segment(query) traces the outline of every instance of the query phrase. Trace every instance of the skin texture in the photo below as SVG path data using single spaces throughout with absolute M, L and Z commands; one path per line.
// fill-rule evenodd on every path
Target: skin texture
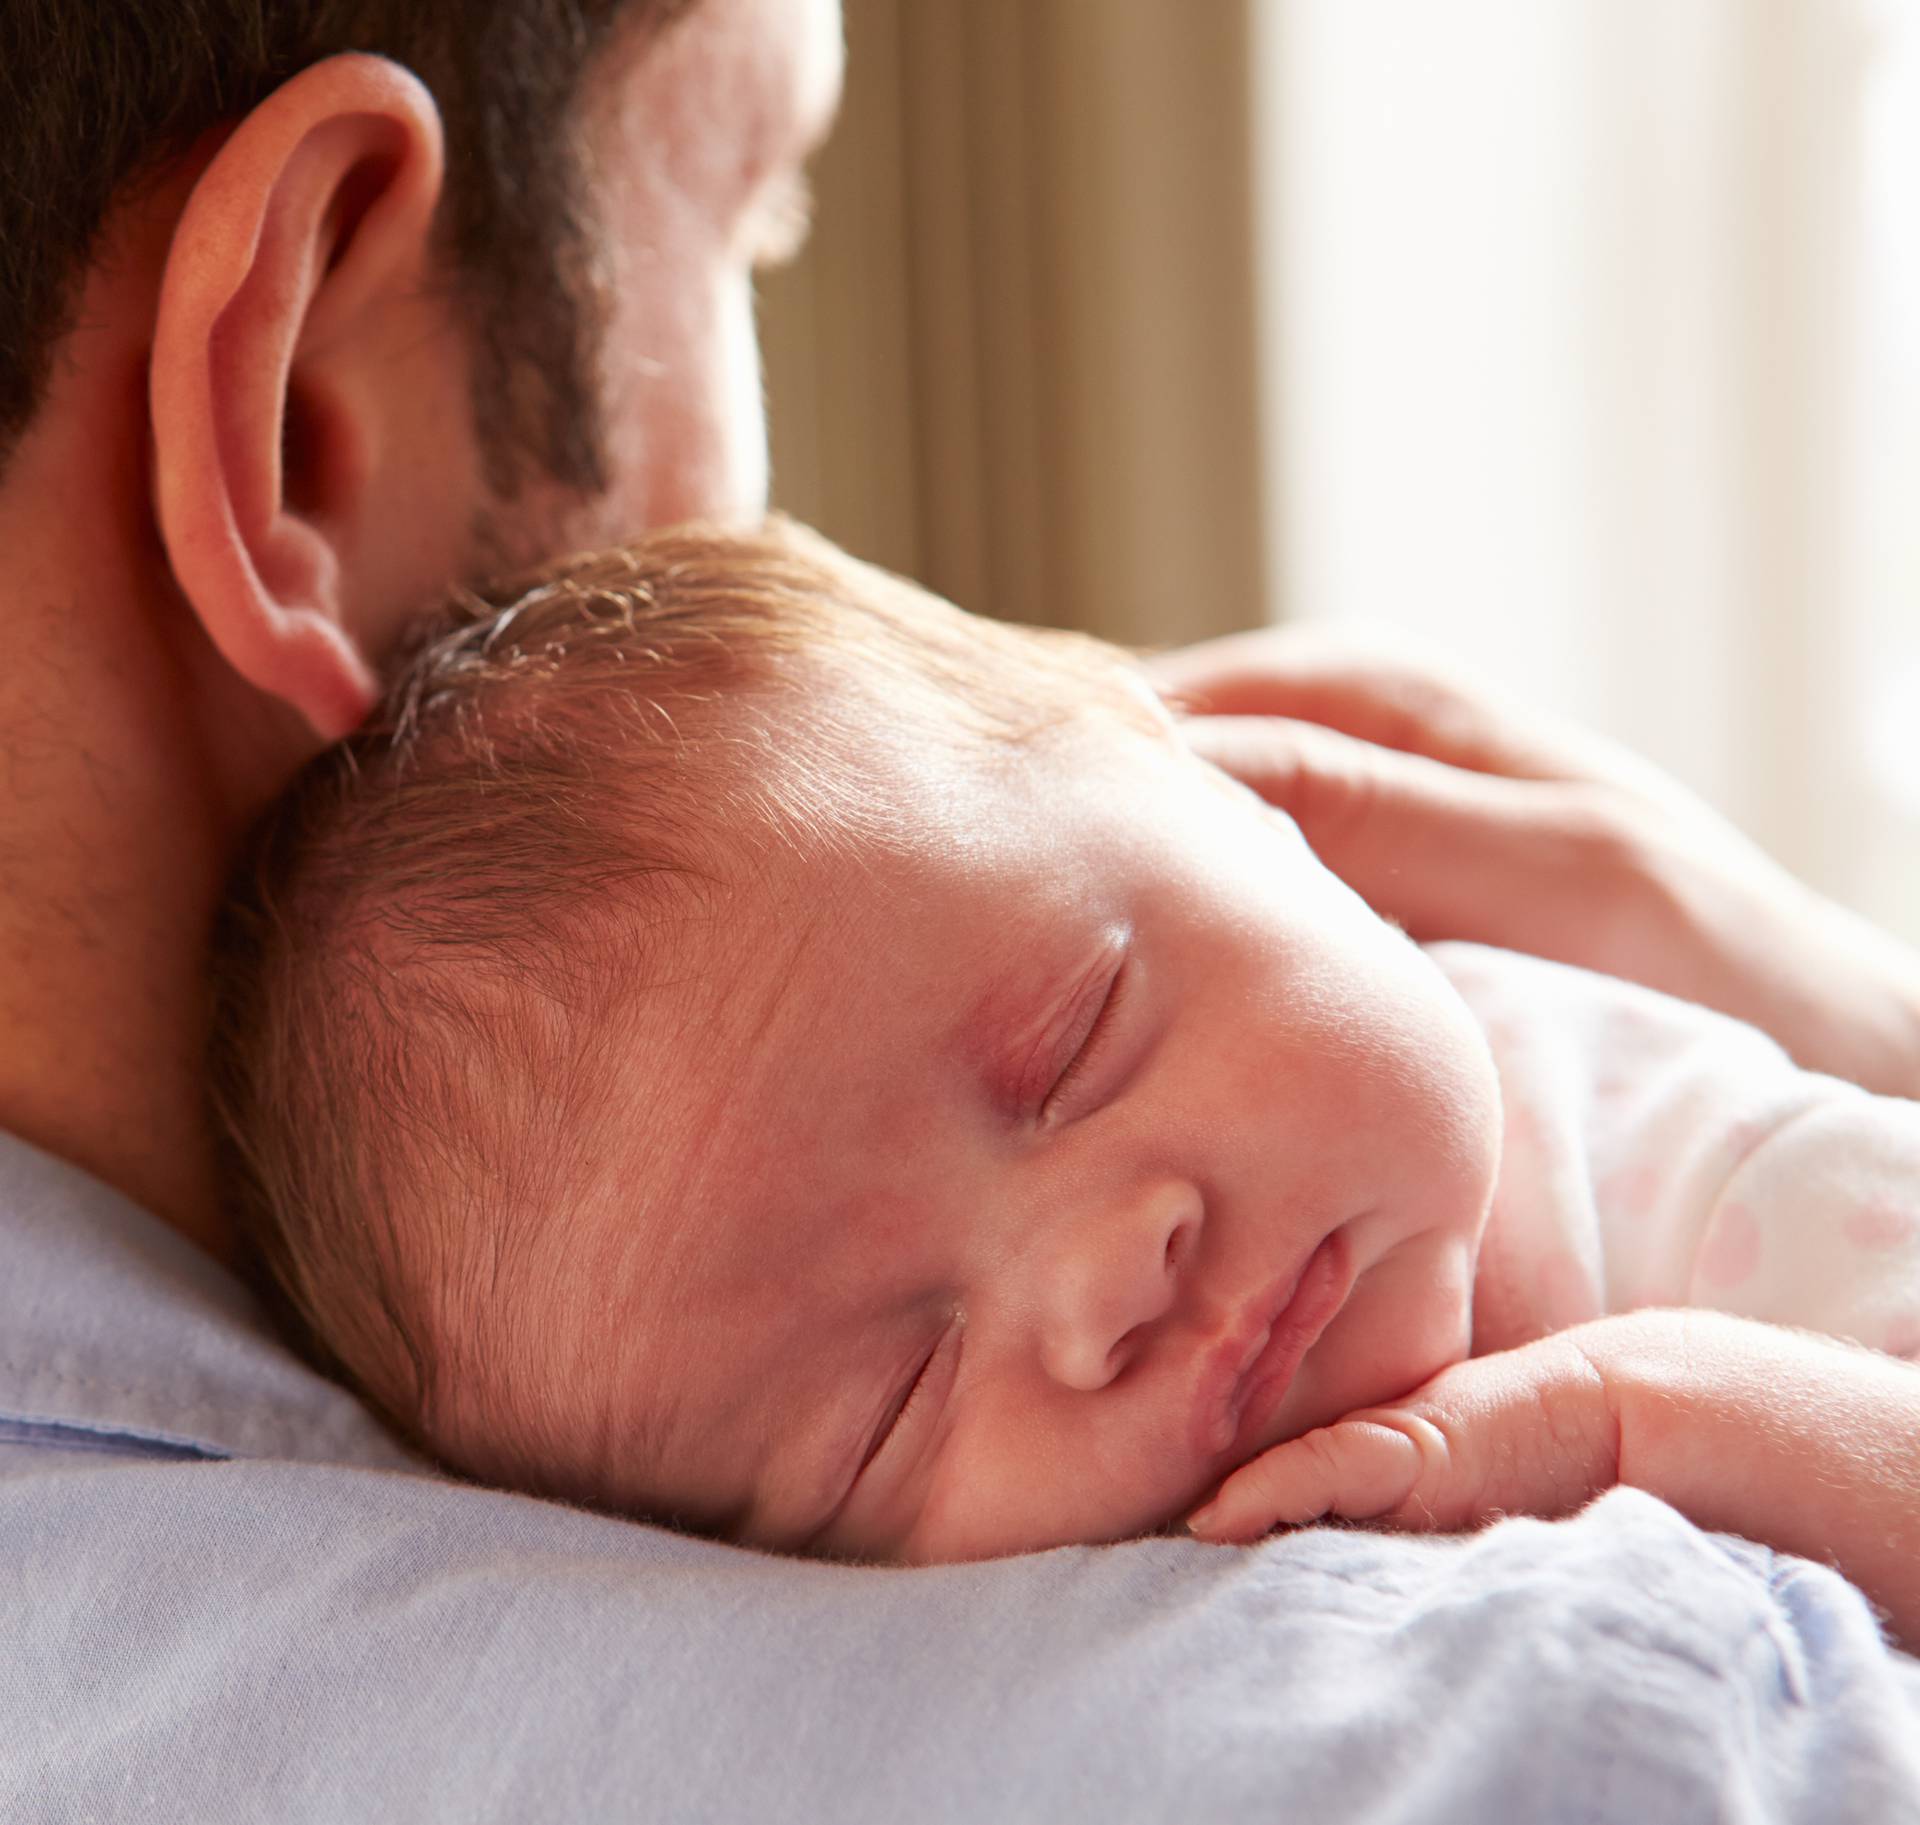
M 1201 1537 L 1224 1542 L 1253 1540 L 1276 1526 L 1340 1517 L 1420 1530 L 1469 1528 L 1502 1513 L 1567 1514 L 1616 1481 L 1648 1489 L 1706 1528 L 1730 1531 L 1839 1566 L 1885 1611 L 1896 1639 L 1911 1651 L 1920 1639 L 1920 1365 L 1806 1333 L 1704 1310 L 1659 1310 L 1604 1317 L 1523 1346 L 1452 1366 L 1408 1396 L 1281 1445 L 1236 1472 L 1190 1525 Z
M 571 1251 L 583 1284 L 556 1290 L 571 1307 L 615 1278 L 631 1408 L 650 1428 L 633 1469 L 649 1503 L 763 1543 L 902 1560 L 948 1560 L 1137 1534 L 1167 1524 L 1252 1449 L 1413 1385 L 1467 1350 L 1473 1263 L 1497 1164 L 1497 1089 L 1479 1028 L 1430 962 L 1315 863 L 1293 826 L 1190 754 L 1169 729 L 1097 710 L 1011 754 L 982 738 L 942 745 L 876 706 L 847 770 L 872 797 L 870 815 L 796 839 L 714 912 L 733 944 L 700 966 L 727 984 L 702 1021 L 698 1063 L 635 1056 L 614 1104 L 649 1110 L 645 1134 L 698 1134 L 697 1158 L 627 1162 Z M 1243 1349 L 1328 1236 L 1311 1283 L 1328 1319 L 1283 1396 L 1234 1435 L 1216 1359 Z
M 215 1253 L 223 1253 L 201 1098 L 203 944 L 228 858 L 245 823 L 316 748 L 363 713 L 378 668 L 409 614 L 453 577 L 694 513 L 746 519 L 763 505 L 765 446 L 750 307 L 753 262 L 789 234 L 795 183 L 836 104 L 841 47 L 835 0 L 707 0 L 647 51 L 615 43 L 581 104 L 609 302 L 604 383 L 613 421 L 609 491 L 589 502 L 537 487 L 509 503 L 488 496 L 468 402 L 468 346 L 430 256 L 442 139 L 432 100 L 407 73 L 371 57 L 338 57 L 302 72 L 229 133 L 212 137 L 110 220 L 46 403 L 0 482 L 9 662 L 0 672 L 0 1126 L 90 1169 Z

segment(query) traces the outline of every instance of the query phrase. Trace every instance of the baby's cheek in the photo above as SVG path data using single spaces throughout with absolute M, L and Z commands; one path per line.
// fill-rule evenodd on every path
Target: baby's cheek
M 1416 1198 L 1424 1178 L 1432 1222 L 1476 1241 L 1488 1221 L 1507 1135 L 1499 1075 L 1483 1029 L 1457 992 L 1425 954 L 1408 945 L 1407 955 L 1421 973 L 1420 1001 L 1407 1008 L 1395 1035 L 1398 1054 L 1391 1066 L 1407 1084 L 1414 1105 L 1404 1112 L 1402 1132 L 1381 1138 L 1382 1146 L 1411 1167 Z
M 1470 1354 L 1472 1323 L 1472 1258 L 1466 1249 L 1423 1238 L 1382 1260 L 1357 1283 L 1348 1303 L 1303 1368 L 1302 1381 L 1307 1400 L 1289 1420 L 1286 1437 L 1330 1423 L 1351 1412 L 1397 1399 Z
M 1159 1530 L 1184 1515 L 1206 1486 L 1190 1468 L 1187 1446 L 1169 1402 L 1144 1399 L 1144 1391 L 1117 1387 L 1110 1391 L 1033 1399 L 972 1416 L 951 1435 L 929 1482 L 926 1498 L 900 1557 L 912 1563 L 964 1562 L 1072 1544 L 1097 1544 L 1136 1538 Z

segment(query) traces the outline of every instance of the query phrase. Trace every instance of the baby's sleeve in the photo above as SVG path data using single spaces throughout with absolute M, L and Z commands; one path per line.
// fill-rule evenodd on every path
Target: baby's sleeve
M 1903 1356 L 1920 1356 L 1920 1105 L 1835 1084 L 1834 1093 L 1768 1133 L 1734 1167 L 1707 1211 L 1693 1259 L 1687 1302 L 1809 1328 Z
M 1493 1295 L 1537 1320 L 1506 1325 L 1512 1338 L 1605 1312 L 1655 1305 L 1697 1305 L 1820 1331 L 1905 1356 L 1920 1352 L 1920 1106 L 1802 1070 L 1758 1030 L 1692 1004 L 1586 971 L 1471 945 L 1435 945 L 1434 957 L 1482 1022 L 1500 1071 L 1506 1111 L 1506 1152 L 1486 1279 Z

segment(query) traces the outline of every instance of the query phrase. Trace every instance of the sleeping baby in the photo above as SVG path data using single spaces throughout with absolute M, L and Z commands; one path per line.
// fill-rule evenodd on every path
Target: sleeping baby
M 778 523 L 753 537 L 671 533 L 460 603 L 414 654 L 372 726 L 308 770 L 253 843 L 221 932 L 215 1077 L 237 1217 L 304 1346 L 443 1464 L 484 1480 L 774 1548 L 892 1561 L 954 1560 L 1192 1526 L 1223 1541 L 1326 1515 L 1454 1527 L 1509 1508 L 1562 1513 L 1619 1479 L 1641 1483 L 1709 1524 L 1837 1558 L 1909 1627 L 1919 1489 L 1920 1256 L 1920 1109 L 1801 1072 L 1757 1032 L 1683 1003 L 1563 967 L 1466 946 L 1416 947 L 1320 867 L 1289 820 L 1195 757 L 1135 666 L 1097 642 L 977 620 Z

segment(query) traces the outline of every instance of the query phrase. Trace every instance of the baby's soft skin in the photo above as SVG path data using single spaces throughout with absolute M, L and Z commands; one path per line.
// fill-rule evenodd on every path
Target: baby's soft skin
M 246 1208 L 301 1324 L 418 1441 L 466 1472 L 783 1549 L 919 1563 L 1122 1539 L 1171 1526 L 1260 1449 L 1416 1387 L 1470 1348 L 1475 1267 L 1501 1153 L 1498 1081 L 1484 1031 L 1437 965 L 1319 864 L 1292 820 L 1200 758 L 1122 655 L 977 620 L 783 530 L 743 541 L 696 530 L 593 557 L 491 611 L 476 599 L 421 654 L 365 748 L 317 771 L 267 830 L 254 895 L 235 916 L 219 1075 Z
M 383 1019 L 400 1090 L 334 1107 L 346 1184 L 296 1206 L 287 1252 L 317 1336 L 354 1335 L 388 1412 L 467 1471 L 788 1551 L 924 1563 L 1122 1539 L 1181 1524 L 1224 1542 L 1326 1515 L 1456 1527 L 1504 1510 L 1562 1513 L 1619 1480 L 1662 1494 L 1699 1522 L 1837 1560 L 1920 1638 L 1920 1369 L 1761 1323 L 1680 1310 L 1478 1331 L 1476 1297 L 1504 1123 L 1488 1036 L 1435 961 L 1324 868 L 1294 822 L 1200 757 L 1128 666 L 978 622 L 830 555 L 801 559 L 793 532 L 750 548 L 706 536 L 584 560 L 572 580 L 458 628 L 421 660 L 523 694 L 684 668 L 724 637 L 775 654 L 751 687 L 681 686 L 692 720 L 587 715 L 528 761 L 518 809 L 579 839 L 566 864 L 527 872 L 456 791 L 465 873 L 419 907 L 418 880 L 441 882 L 443 819 L 356 845 L 332 942 L 281 942 L 279 987 L 310 990 L 296 1028 L 238 1019 L 235 1059 L 323 1060 Z M 239 1133 L 279 1135 L 277 1185 L 305 1185 L 313 1123 L 282 1118 L 356 1078 L 343 1068 L 240 1104 Z M 498 726 L 474 711 L 403 757 L 415 812 L 436 765 L 498 797 Z M 313 783 L 323 823 L 376 777 L 352 758 Z M 402 985 L 331 1028 L 342 964 L 350 991 L 377 965 Z M 477 905 L 504 906 L 517 948 L 464 951 Z M 467 1172 L 436 1221 L 384 1222 L 445 1179 L 448 1161 Z M 565 909 L 526 896 L 580 862 L 592 864 Z M 364 1209 L 367 1161 L 384 1160 L 404 1193 Z M 445 695 L 430 668 L 393 726 Z M 694 856 L 663 848 L 663 822 L 704 833 Z M 366 887 L 366 855 L 385 855 L 399 887 Z M 284 935 L 283 891 L 248 929 Z M 649 627 L 680 628 L 685 654 L 653 648 Z M 540 1166 L 531 1188 L 498 1161 Z
M 1290 822 L 1188 752 L 1167 719 L 1100 701 L 1012 750 L 967 735 L 933 741 L 874 706 L 851 758 L 871 811 L 769 856 L 751 891 L 729 899 L 698 1058 L 668 1079 L 638 1071 L 620 1093 L 668 1133 L 698 1137 L 675 1180 L 673 1231 L 652 1236 L 625 1316 L 634 1400 L 664 1414 L 639 1473 L 659 1506 L 766 1545 L 910 1561 L 950 1560 L 1137 1535 L 1169 1525 L 1260 1447 L 1404 1391 L 1467 1351 L 1474 1263 L 1498 1161 L 1498 1089 L 1481 1029 L 1432 962 L 1321 868 Z
M 1466 935 L 1605 970 L 1723 1010 L 1768 1032 L 1802 1065 L 1902 1097 L 1919 1094 L 1913 955 L 1791 881 L 1718 817 L 1627 753 L 1541 723 L 1518 705 L 1498 703 L 1445 667 L 1291 628 L 1231 637 L 1156 661 L 1158 678 L 1198 714 L 1185 727 L 1195 746 L 1298 816 L 1317 852 L 1421 939 Z M 1526 1345 L 1455 1365 L 1395 1404 L 1274 1448 L 1228 1479 L 1195 1531 L 1217 1540 L 1249 1540 L 1277 1525 L 1336 1515 L 1414 1528 L 1460 1528 L 1502 1512 L 1563 1514 L 1617 1481 L 1654 1491 L 1699 1522 L 1837 1563 L 1887 1609 L 1905 1646 L 1920 1647 L 1920 1366 L 1823 1337 L 1709 1311 L 1660 1310 L 1599 1318 Z
M 1600 1319 L 1518 1348 L 1461 1361 L 1497 1138 L 1480 1042 L 1424 957 L 1332 880 L 1286 822 L 1153 729 L 1098 714 L 1054 733 L 1004 766 L 930 756 L 875 729 L 864 771 L 911 810 L 882 844 L 862 837 L 803 860 L 789 904 L 830 908 L 781 974 L 783 1007 L 754 1025 L 759 1051 L 737 1081 L 768 1189 L 731 1197 L 726 1243 L 775 1267 L 766 1304 L 736 1331 L 744 1352 L 791 1332 L 791 1377 L 811 1374 L 821 1310 L 841 1311 L 827 1408 L 873 1364 L 873 1414 L 825 1483 L 824 1519 L 797 1530 L 777 1498 L 813 1415 L 806 1416 L 761 1457 L 744 1535 L 834 1552 L 929 1561 L 1120 1537 L 1166 1524 L 1183 1489 L 1225 1477 L 1201 1534 L 1231 1540 L 1330 1514 L 1456 1528 L 1504 1511 L 1562 1514 L 1616 1481 L 1647 1487 L 1700 1522 L 1838 1562 L 1889 1609 L 1904 1640 L 1920 1631 L 1920 1369 L 1833 1341 L 1705 1311 L 1651 1311 Z
M 1797 1330 L 1705 1310 L 1663 1309 L 1603 1317 L 1522 1346 L 1453 1365 L 1404 1400 L 1355 1414 L 1267 1451 L 1234 1474 L 1191 1524 L 1201 1538 L 1248 1541 L 1277 1526 L 1335 1516 L 1419 1529 L 1457 1529 L 1506 1513 L 1565 1515 L 1616 1482 L 1642 1487 L 1698 1522 L 1835 1564 L 1885 1610 L 1902 1645 L 1920 1647 L 1920 1366 Z

